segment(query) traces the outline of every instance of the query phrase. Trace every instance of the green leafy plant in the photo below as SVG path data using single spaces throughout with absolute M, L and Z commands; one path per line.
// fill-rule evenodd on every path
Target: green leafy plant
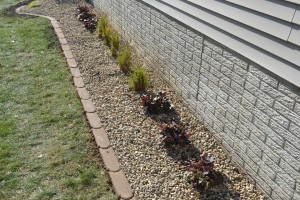
M 35 0 L 31 2 L 27 5 L 31 8 L 32 7 L 37 7 L 41 6 L 41 3 L 38 1 Z
M 185 145 L 191 142 L 189 140 L 190 135 L 186 132 L 185 127 L 181 124 L 175 124 L 175 123 L 170 125 L 164 124 L 163 123 L 160 127 L 160 133 L 163 137 L 163 142 L 168 146 L 175 144 L 176 145 Z
M 148 77 L 146 72 L 145 69 L 141 68 L 140 66 L 136 66 L 133 71 L 130 75 L 129 81 L 130 83 L 131 88 L 135 91 L 146 91 L 148 84 Z
M 167 96 L 167 93 L 164 91 L 158 91 L 156 95 L 148 94 L 143 94 L 141 97 L 141 103 L 145 108 L 146 106 L 146 112 L 150 114 L 156 114 L 160 113 L 169 112 L 172 108 L 171 104 Z M 153 97 L 154 95 L 154 99 Z
M 207 154 L 204 153 L 199 156 L 199 160 L 195 163 L 190 163 L 188 167 L 187 165 L 187 170 L 193 172 L 193 174 L 189 176 L 189 181 L 197 191 L 199 191 L 201 195 L 205 196 L 207 191 L 208 190 L 209 190 L 213 182 L 214 163 L 216 159 L 215 157 L 207 157 Z
M 117 31 L 112 31 L 111 38 L 111 51 L 113 56 L 117 56 L 118 50 L 119 50 L 120 42 L 120 38 Z
M 131 58 L 132 54 L 129 48 L 127 46 L 121 51 L 123 52 L 119 53 L 117 57 L 117 61 L 119 65 L 122 72 L 126 73 L 130 71 L 131 62 Z

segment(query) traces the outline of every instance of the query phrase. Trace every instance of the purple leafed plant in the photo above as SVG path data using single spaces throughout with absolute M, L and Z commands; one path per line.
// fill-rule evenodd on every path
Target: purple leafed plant
M 171 109 L 171 105 L 167 96 L 167 93 L 164 91 L 159 91 L 155 96 L 150 94 L 145 94 L 141 96 L 141 103 L 146 109 L 147 113 L 151 114 L 155 114 L 169 112 Z
M 95 13 L 91 12 L 90 11 L 87 5 L 79 5 L 76 10 L 77 12 L 77 16 L 78 20 L 82 22 L 84 27 L 91 32 L 94 32 L 96 30 L 97 24 L 97 18 Z
M 83 4 L 79 5 L 76 9 L 77 13 L 79 14 L 84 12 L 88 13 L 89 11 L 89 7 L 86 5 Z
M 203 154 L 199 156 L 199 160 L 195 163 L 192 163 L 192 162 L 187 166 L 187 170 L 193 172 L 193 174 L 189 176 L 189 181 L 193 186 L 194 188 L 200 192 L 200 193 L 205 195 L 205 192 L 211 187 L 212 181 L 212 174 L 214 170 L 214 167 L 215 157 L 209 157 L 209 159 L 205 153 L 203 153 Z
M 162 134 L 163 138 L 163 143 L 164 141 L 165 145 L 173 145 L 171 144 L 180 145 L 185 145 L 191 142 L 189 140 L 190 135 L 188 134 L 187 133 L 183 125 L 179 124 L 171 124 L 173 125 L 162 124 L 160 127 L 160 134 Z

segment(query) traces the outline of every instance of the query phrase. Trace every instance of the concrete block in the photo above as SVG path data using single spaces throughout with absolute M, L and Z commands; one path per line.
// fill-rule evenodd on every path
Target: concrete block
M 263 72 L 257 65 L 251 64 L 249 66 L 249 72 L 256 77 L 262 80 L 273 87 L 276 88 L 278 84 L 278 80 L 277 80 L 271 76 Z
M 288 119 L 290 120 L 296 124 L 300 124 L 300 115 L 297 114 L 284 106 L 280 103 L 276 101 L 274 105 L 274 109 L 278 112 L 280 113 Z
M 226 58 L 236 64 L 243 68 L 243 69 L 247 70 L 247 66 L 248 66 L 247 62 L 242 60 L 239 56 L 237 56 L 226 50 L 224 50 L 223 55 Z
M 224 53 L 223 52 L 223 49 L 215 43 L 214 42 L 207 39 L 204 39 L 204 45 L 208 47 L 214 51 L 220 54 Z
M 300 147 L 300 139 L 292 133 L 289 131 L 285 129 L 276 122 L 273 120 L 271 120 L 270 123 L 270 127 L 281 136 L 286 140 L 292 143 L 294 146 L 299 147 Z
M 242 95 L 242 99 L 245 99 L 246 100 L 253 105 L 255 105 L 257 100 L 257 97 L 253 95 L 249 92 L 246 90 L 244 90 Z
M 245 83 L 245 89 L 247 90 L 253 95 L 257 97 L 266 104 L 271 107 L 273 106 L 274 100 L 274 99 L 262 91 L 257 88 L 247 81 Z
M 296 147 L 292 145 L 288 140 L 287 142 L 285 142 L 284 148 L 289 154 L 289 155 L 293 156 L 296 160 L 300 160 L 300 149 L 299 151 L 300 146 L 296 146 Z
M 296 101 L 300 102 L 300 89 L 297 90 L 293 88 L 293 89 L 290 87 L 289 87 L 282 83 L 279 83 L 278 90 L 283 93 L 285 94 Z
M 221 67 L 220 71 L 227 77 L 231 79 L 232 80 L 233 80 L 241 86 L 244 86 L 245 82 L 245 78 L 240 77 L 240 76 L 235 73 L 230 69 L 223 64 Z
M 268 116 L 252 104 L 243 97 L 242 96 L 241 105 L 241 106 L 249 111 L 253 114 L 259 119 L 266 124 L 268 124 L 268 123 L 270 119 L 270 117 Z
M 260 87 L 260 89 L 270 96 L 274 99 L 275 99 L 282 104 L 290 109 L 293 109 L 295 102 L 296 101 L 286 95 L 280 92 L 269 85 L 263 81 L 262 80 Z

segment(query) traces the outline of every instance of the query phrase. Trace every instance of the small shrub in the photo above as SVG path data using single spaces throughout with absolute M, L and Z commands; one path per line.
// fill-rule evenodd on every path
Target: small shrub
M 31 8 L 33 7 L 37 7 L 41 6 L 41 3 L 38 1 L 35 0 L 31 2 L 27 5 Z
M 130 71 L 131 61 L 131 56 L 132 54 L 128 47 L 125 47 L 121 53 L 117 56 L 117 61 L 119 65 L 122 72 L 126 73 Z
M 101 16 L 98 22 L 97 31 L 98 35 L 100 38 L 104 38 L 105 31 L 108 26 L 108 16 L 104 14 L 104 15 Z
M 133 71 L 131 74 L 129 79 L 131 88 L 135 91 L 146 91 L 148 84 L 148 77 L 145 70 L 139 66 L 137 66 Z
M 163 136 L 163 141 L 167 146 L 175 144 L 176 145 L 185 145 L 189 143 L 190 143 L 189 138 L 189 133 L 188 135 L 183 125 L 181 124 L 171 124 L 173 125 L 162 124 L 160 127 L 160 134 L 164 135 Z
M 159 91 L 155 96 L 154 99 L 151 94 L 145 94 L 141 96 L 141 103 L 145 108 L 146 106 L 146 112 L 150 114 L 156 114 L 164 112 L 169 112 L 171 109 L 171 104 L 167 96 L 167 93 L 163 91 Z
M 89 11 L 89 10 L 88 6 L 84 5 L 79 5 L 76 10 L 78 14 L 77 16 L 78 20 L 82 22 L 84 27 L 91 32 L 94 32 L 96 29 L 97 25 L 97 21 L 96 14 Z
M 120 39 L 118 34 L 117 31 L 112 31 L 111 38 L 111 48 L 112 56 L 116 57 L 118 52 L 120 44 Z
M 212 174 L 214 170 L 214 163 L 216 159 L 213 157 L 207 158 L 207 156 L 204 152 L 203 154 L 199 156 L 199 160 L 195 163 L 191 163 L 189 164 L 191 165 L 187 166 L 187 170 L 192 172 L 194 173 L 190 176 L 189 177 L 189 181 L 193 186 L 196 190 L 198 190 L 201 194 L 205 195 L 206 191 L 211 187 L 213 181 L 211 177 L 213 177 Z

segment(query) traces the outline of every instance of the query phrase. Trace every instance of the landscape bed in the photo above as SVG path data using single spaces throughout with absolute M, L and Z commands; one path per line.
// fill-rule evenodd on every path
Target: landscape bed
M 210 157 L 216 157 L 214 168 L 218 175 L 220 183 L 207 191 L 206 199 L 264 199 L 263 195 L 255 188 L 253 184 L 231 161 L 230 155 L 226 154 L 210 133 L 201 124 L 171 87 L 164 81 L 156 71 L 146 67 L 149 78 L 149 90 L 154 92 L 163 90 L 167 92 L 170 100 L 174 107 L 171 112 L 154 114 L 145 113 L 145 108 L 141 105 L 140 94 L 131 90 L 128 82 L 129 76 L 121 71 L 116 59 L 112 56 L 108 46 L 97 36 L 96 32 L 92 33 L 86 30 L 74 14 L 78 4 L 72 4 L 64 3 L 58 4 L 53 0 L 53 4 L 41 0 L 41 7 L 26 8 L 26 11 L 38 14 L 46 15 L 56 18 L 60 23 L 74 55 L 84 79 L 85 84 L 91 95 L 104 128 L 107 132 L 113 148 L 116 152 L 122 168 L 126 174 L 136 196 L 141 199 L 198 199 L 197 192 L 189 182 L 190 172 L 185 169 L 192 162 L 196 162 L 200 155 L 205 152 Z M 162 123 L 168 124 L 175 123 L 182 123 L 190 136 L 187 145 L 171 145 L 166 148 L 159 133 L 159 128 Z M 141 64 L 142 60 L 133 52 L 133 63 Z

